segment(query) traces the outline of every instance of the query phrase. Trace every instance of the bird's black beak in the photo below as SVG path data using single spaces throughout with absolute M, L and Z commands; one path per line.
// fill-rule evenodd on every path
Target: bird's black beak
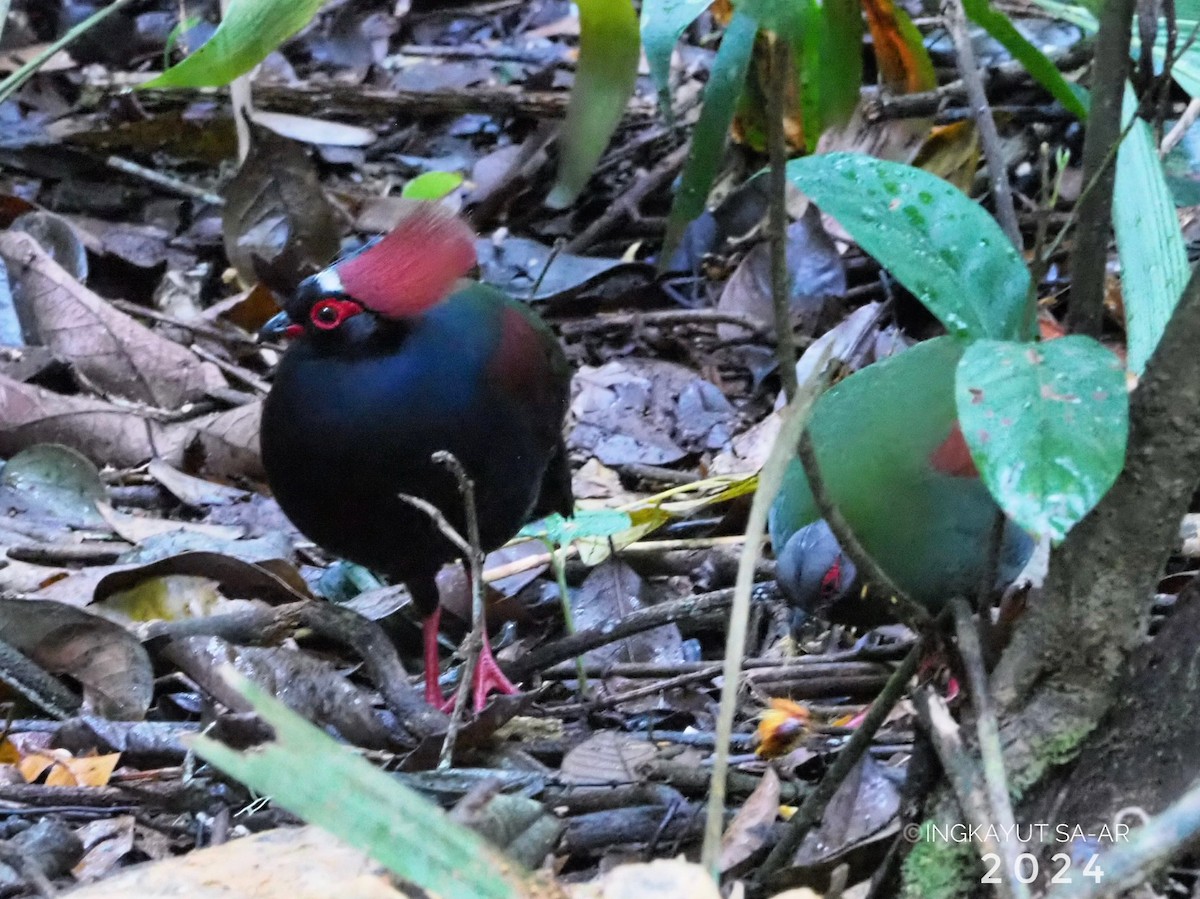
M 258 338 L 260 341 L 271 340 L 277 340 L 286 336 L 287 330 L 293 323 L 287 313 L 281 311 L 265 323 L 258 331 Z

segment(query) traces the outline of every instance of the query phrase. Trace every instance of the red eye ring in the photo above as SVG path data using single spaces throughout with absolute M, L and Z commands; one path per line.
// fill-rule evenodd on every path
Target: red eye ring
M 321 299 L 310 308 L 310 321 L 316 328 L 327 331 L 336 329 L 347 319 L 361 313 L 363 309 L 359 304 L 351 300 L 332 298 Z

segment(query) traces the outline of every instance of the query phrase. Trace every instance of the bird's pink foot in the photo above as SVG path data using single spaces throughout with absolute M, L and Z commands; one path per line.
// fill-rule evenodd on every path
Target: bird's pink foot
M 473 696 L 474 706 L 477 713 L 487 705 L 487 693 L 492 690 L 505 695 L 511 695 L 519 692 L 509 679 L 505 676 L 495 659 L 486 636 L 476 665 L 473 677 Z

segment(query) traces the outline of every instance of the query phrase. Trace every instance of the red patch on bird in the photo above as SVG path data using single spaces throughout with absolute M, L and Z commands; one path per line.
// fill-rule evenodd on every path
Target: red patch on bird
M 959 424 L 955 422 L 949 434 L 930 456 L 930 462 L 933 469 L 943 474 L 954 477 L 977 478 L 979 474 L 966 443 Z
M 487 366 L 489 379 L 502 385 L 505 390 L 515 395 L 546 389 L 549 380 L 546 376 L 546 353 L 541 350 L 538 333 L 526 318 L 516 309 L 504 308 L 501 314 L 500 342 Z
M 422 203 L 417 210 L 400 222 L 390 233 L 358 254 L 336 264 L 335 269 L 345 293 L 379 315 L 389 318 L 399 318 L 419 314 L 446 297 L 459 279 L 468 273 L 476 263 L 475 234 L 464 220 L 446 208 L 432 203 Z

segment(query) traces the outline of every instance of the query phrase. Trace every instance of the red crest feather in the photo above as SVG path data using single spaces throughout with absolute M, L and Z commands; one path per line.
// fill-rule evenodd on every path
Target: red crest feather
M 374 312 L 385 317 L 398 318 L 419 314 L 447 296 L 457 280 L 467 274 L 476 263 L 475 234 L 463 219 L 444 207 L 433 203 L 422 203 L 413 213 L 405 218 L 388 234 L 358 254 L 336 264 L 334 269 L 346 294 Z

